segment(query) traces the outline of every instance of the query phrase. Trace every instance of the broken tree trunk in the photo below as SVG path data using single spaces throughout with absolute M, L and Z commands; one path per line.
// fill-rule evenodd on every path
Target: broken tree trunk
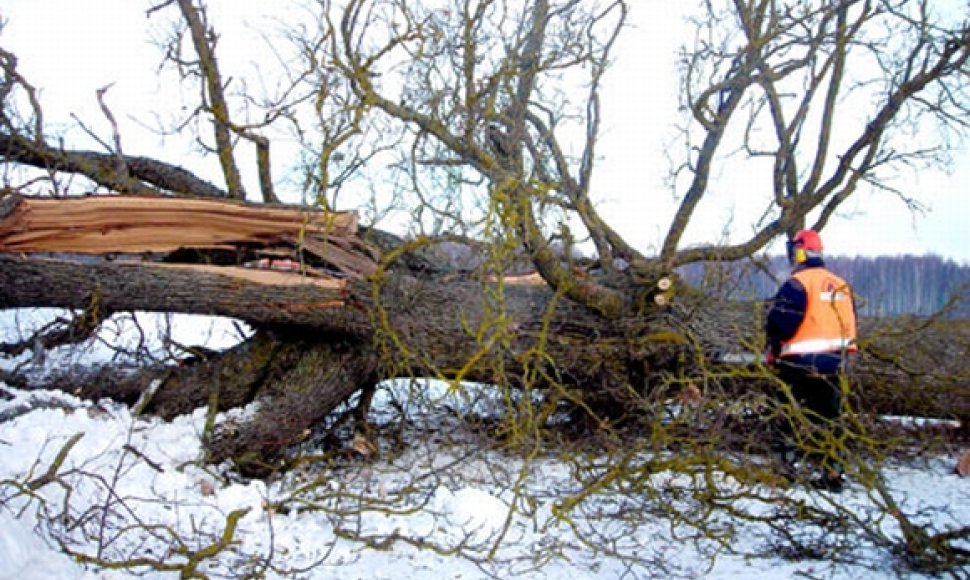
M 447 275 L 382 268 L 376 260 L 380 253 L 358 238 L 352 216 L 276 208 L 257 209 L 225 201 L 115 197 L 60 200 L 5 199 L 0 210 L 0 307 L 53 306 L 87 310 L 94 316 L 125 310 L 169 311 L 229 316 L 250 322 L 258 331 L 249 341 L 201 363 L 169 369 L 146 409 L 168 418 L 210 403 L 221 410 L 259 399 L 263 404 L 255 421 L 231 433 L 221 433 L 211 441 L 213 458 L 245 458 L 252 465 L 270 465 L 278 452 L 354 392 L 395 376 L 421 376 L 482 381 L 522 388 L 525 376 L 538 387 L 556 382 L 578 392 L 600 390 L 621 409 L 620 398 L 606 393 L 624 391 L 632 371 L 645 365 L 652 350 L 637 342 L 648 326 L 645 320 L 608 321 L 563 299 L 533 277 L 509 278 L 453 273 Z M 180 263 L 184 257 L 199 258 L 185 250 L 229 252 L 237 257 L 197 263 Z M 143 377 L 133 377 L 140 389 L 151 383 Z M 659 342 L 684 342 L 668 333 Z M 288 264 L 285 271 L 271 269 L 278 260 Z M 506 312 L 496 325 L 498 301 Z M 110 383 L 119 391 L 132 392 L 117 382 Z
M 654 322 L 645 320 L 608 321 L 559 298 L 546 287 L 530 284 L 504 286 L 504 323 L 496 326 L 495 282 L 462 278 L 390 276 L 383 282 L 340 279 L 338 290 L 310 283 L 283 287 L 217 273 L 156 266 L 152 264 L 110 262 L 94 264 L 36 258 L 0 257 L 0 306 L 44 305 L 83 308 L 95 303 L 114 311 L 132 309 L 167 310 L 235 316 L 254 324 L 260 330 L 248 341 L 208 360 L 169 370 L 146 410 L 168 418 L 211 403 L 221 410 L 259 400 L 262 408 L 254 420 L 231 433 L 221 433 L 211 441 L 213 459 L 233 458 L 252 475 L 273 464 L 281 451 L 353 393 L 393 377 L 423 376 L 484 382 L 513 388 L 561 385 L 563 396 L 598 398 L 620 413 L 635 411 L 629 396 L 642 390 L 648 370 L 671 367 L 670 356 L 687 341 L 671 332 L 650 331 Z M 143 386 L 151 382 L 139 377 L 133 379 Z
M 130 261 L 90 261 L 0 255 L 0 282 L 3 307 L 59 307 L 77 309 L 96 309 L 106 312 L 133 310 L 189 313 L 235 317 L 257 325 L 300 325 L 321 328 L 336 326 L 343 331 L 369 332 L 370 322 L 359 311 L 344 308 L 348 298 L 348 280 L 336 278 L 317 278 L 272 271 L 253 271 L 239 267 L 219 267 L 199 265 L 175 265 Z
M 118 393 L 140 392 L 152 383 L 157 387 L 145 410 L 168 418 L 204 406 L 223 410 L 259 400 L 255 419 L 234 429 L 221 429 L 208 440 L 213 460 L 232 459 L 251 474 L 261 474 L 276 467 L 284 449 L 354 393 L 393 377 L 430 377 L 481 382 L 512 389 L 546 389 L 556 401 L 586 410 L 593 421 L 650 420 L 644 400 L 663 400 L 663 389 L 676 388 L 678 378 L 695 376 L 743 390 L 765 387 L 749 374 L 719 374 L 708 354 L 756 342 L 757 325 L 743 315 L 732 323 L 728 310 L 683 290 L 671 304 L 671 288 L 662 288 L 665 306 L 659 307 L 653 293 L 627 287 L 631 304 L 650 303 L 650 308 L 610 320 L 566 299 L 535 276 L 506 277 L 497 271 L 453 272 L 425 261 L 410 269 L 407 253 L 381 252 L 359 237 L 354 216 L 285 208 L 256 208 L 227 201 L 113 197 L 49 201 L 7 197 L 0 203 L 0 307 L 52 306 L 85 310 L 96 319 L 114 311 L 141 310 L 222 315 L 247 321 L 257 330 L 251 338 L 228 351 L 165 370 L 161 377 L 141 375 L 108 383 Z M 111 397 L 91 384 L 86 394 Z M 952 398 L 940 413 L 954 413 Z M 367 239 L 389 239 L 377 231 Z

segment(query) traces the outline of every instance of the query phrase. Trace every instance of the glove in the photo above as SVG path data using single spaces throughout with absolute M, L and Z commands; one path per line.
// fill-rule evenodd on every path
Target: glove
M 770 368 L 774 367 L 776 361 L 776 357 L 772 348 L 768 347 L 765 351 L 764 356 L 764 362 L 766 366 Z

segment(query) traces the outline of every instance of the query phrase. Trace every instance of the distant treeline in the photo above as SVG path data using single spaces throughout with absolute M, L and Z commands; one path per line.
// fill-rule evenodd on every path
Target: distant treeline
M 850 282 L 857 297 L 857 304 L 860 314 L 867 316 L 889 317 L 909 314 L 920 315 L 934 314 L 947 307 L 945 315 L 952 318 L 970 318 L 970 267 L 936 256 L 907 256 L 886 257 L 826 257 L 827 266 Z M 759 262 L 747 262 L 732 264 L 695 264 L 682 268 L 681 273 L 690 284 L 703 287 L 721 296 L 737 299 L 764 299 L 772 297 L 779 286 L 788 276 L 790 269 L 784 257 L 771 257 Z

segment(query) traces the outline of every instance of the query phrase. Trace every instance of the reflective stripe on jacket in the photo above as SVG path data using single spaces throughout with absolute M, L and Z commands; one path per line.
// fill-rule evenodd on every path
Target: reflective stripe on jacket
M 856 320 L 850 287 L 844 280 L 823 268 L 807 268 L 792 275 L 805 289 L 807 301 L 804 318 L 798 329 L 792 337 L 781 344 L 780 356 L 858 350 L 855 344 L 856 334 Z

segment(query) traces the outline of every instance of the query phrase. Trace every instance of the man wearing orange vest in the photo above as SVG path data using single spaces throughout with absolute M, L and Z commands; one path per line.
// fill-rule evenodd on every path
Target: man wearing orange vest
M 843 279 L 826 269 L 822 256 L 822 241 L 815 230 L 801 230 L 788 243 L 788 259 L 793 268 L 791 277 L 781 286 L 771 303 L 766 322 L 767 354 L 768 365 L 776 368 L 780 379 L 791 388 L 791 400 L 785 394 L 781 401 L 797 406 L 814 427 L 816 437 L 804 438 L 804 434 L 796 435 L 790 417 L 783 417 L 779 425 L 779 441 L 775 444 L 788 470 L 793 471 L 797 455 L 794 441 L 801 438 L 803 453 L 821 462 L 822 475 L 816 483 L 835 492 L 841 490 L 844 479 L 841 466 L 817 435 L 828 433 L 838 436 L 841 432 L 837 424 L 842 411 L 842 393 L 839 376 L 844 367 L 848 353 L 856 351 L 856 315 L 851 289 Z

